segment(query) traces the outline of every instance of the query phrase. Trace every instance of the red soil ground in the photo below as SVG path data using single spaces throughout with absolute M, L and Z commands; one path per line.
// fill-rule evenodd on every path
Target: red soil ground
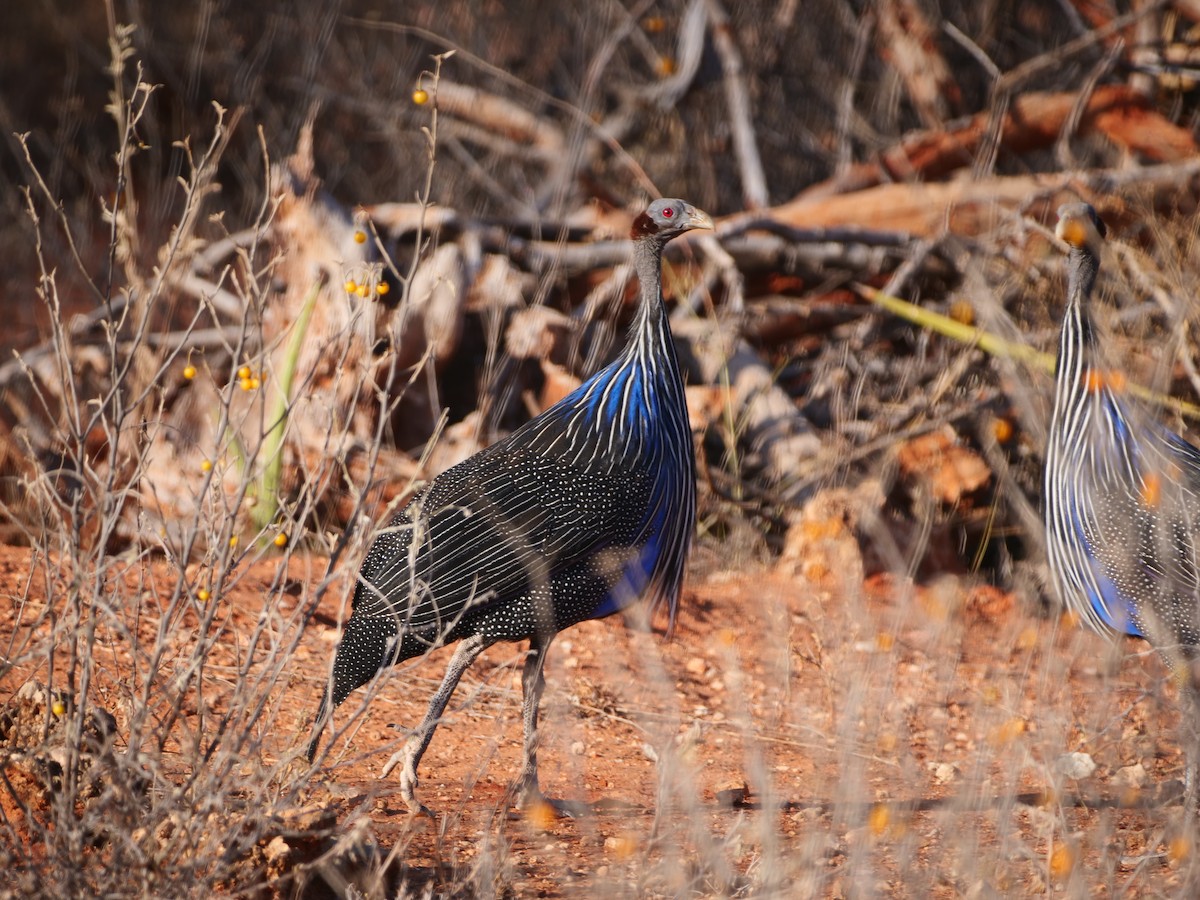
M 413 893 L 562 897 L 753 895 L 813 896 L 1188 895 L 1196 866 L 1181 804 L 1169 796 L 1184 767 L 1174 685 L 1160 660 L 1135 641 L 1112 645 L 993 587 L 954 577 L 908 589 L 892 577 L 839 578 L 836 562 L 805 569 L 815 582 L 786 569 L 728 568 L 709 550 L 693 566 L 673 640 L 628 628 L 617 618 L 585 624 L 561 635 L 550 654 L 543 714 L 542 785 L 548 796 L 590 803 L 590 811 L 571 819 L 518 814 L 507 791 L 520 763 L 520 645 L 494 646 L 466 676 L 422 764 L 419 796 L 436 817 L 411 819 L 399 798 L 396 777 L 381 781 L 379 770 L 423 713 L 449 651 L 397 668 L 361 716 L 352 697 L 334 720 L 342 728 L 308 794 L 313 812 L 347 823 L 365 807 L 363 838 L 388 857 L 391 897 L 401 879 Z M 335 643 L 342 596 L 329 593 L 288 660 L 280 712 L 265 751 L 268 763 L 302 748 Z M 288 591 L 266 597 L 283 557 L 256 562 L 224 597 L 228 626 L 208 656 L 210 669 L 234 665 L 266 601 L 284 610 L 306 601 L 325 561 L 293 556 Z M 23 629 L 42 596 L 19 602 L 31 563 L 26 549 L 0 546 L 0 635 Z M 118 641 L 98 663 L 93 696 L 100 703 L 132 674 L 130 653 Z M 28 664 L 0 680 L 0 699 L 46 672 Z M 1088 753 L 1096 770 L 1077 780 L 1064 768 L 1067 753 Z M 145 602 L 138 640 L 154 632 L 153 604 Z M 0 789 L 8 822 L 21 821 L 9 791 Z

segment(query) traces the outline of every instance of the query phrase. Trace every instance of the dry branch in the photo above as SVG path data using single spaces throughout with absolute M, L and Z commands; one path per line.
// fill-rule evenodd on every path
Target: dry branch
M 726 325 L 705 319 L 673 324 L 677 339 L 686 342 L 694 375 L 701 384 L 727 386 L 727 416 L 732 425 L 737 444 L 748 448 L 770 485 L 785 485 L 794 481 L 821 449 L 821 442 L 788 394 L 776 382 L 775 375 L 752 348 Z
M 949 130 L 916 133 L 873 160 L 852 166 L 846 172 L 804 190 L 797 199 L 807 200 L 847 193 L 888 182 L 938 179 L 973 164 L 988 135 L 989 113 L 984 112 Z M 1128 152 L 1156 162 L 1174 162 L 1197 156 L 1198 149 L 1195 137 L 1186 129 L 1176 126 L 1147 106 L 1143 97 L 1126 85 L 1107 85 L 1096 89 L 1079 115 L 1079 133 L 1100 133 Z M 1053 145 L 1078 102 L 1076 93 L 1031 93 L 1014 99 L 1003 119 L 999 136 L 1000 149 L 1018 155 Z
M 507 99 L 480 89 L 448 81 L 442 78 L 437 85 L 435 99 L 440 112 L 474 123 L 487 132 L 501 137 L 547 161 L 557 161 L 565 151 L 565 140 L 561 129 L 554 123 L 531 112 L 526 108 Z
M 750 98 L 747 87 L 740 53 L 731 31 L 728 16 L 718 0 L 707 0 L 714 46 L 722 65 L 726 98 L 735 153 L 738 159 L 744 203 L 748 209 L 759 209 L 768 205 L 769 197 L 765 176 L 754 130 Z
M 962 235 L 976 235 L 991 228 L 1000 218 L 1019 208 L 1028 208 L 1035 200 L 1047 213 L 1066 200 L 1111 191 L 1117 188 L 1147 190 L 1157 199 L 1168 199 L 1172 205 L 1180 194 L 1195 190 L 1195 181 L 1200 175 L 1200 156 L 1187 161 L 1131 170 L 1114 171 L 1102 170 L 1075 175 L 1057 174 L 997 177 L 982 180 L 929 183 L 884 184 L 841 195 L 804 194 L 789 203 L 772 208 L 767 214 L 779 223 L 796 227 L 832 227 L 868 222 L 877 230 L 891 230 L 923 238 L 947 231 Z
M 913 0 L 879 0 L 875 7 L 878 25 L 877 32 L 882 56 L 892 65 L 903 81 L 915 109 L 927 128 L 939 128 L 946 119 L 961 107 L 961 94 L 945 60 L 936 47 L 936 29 L 930 24 L 920 6 Z

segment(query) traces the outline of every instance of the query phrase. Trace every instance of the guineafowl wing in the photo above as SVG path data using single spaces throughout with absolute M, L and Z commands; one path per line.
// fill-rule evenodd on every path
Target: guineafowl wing
M 446 471 L 380 535 L 364 563 L 354 603 L 355 613 L 395 616 L 401 629 L 447 635 L 459 622 L 499 604 L 507 604 L 549 584 L 560 573 L 637 536 L 649 492 L 647 477 L 615 461 L 609 464 L 564 460 L 561 454 L 547 454 L 543 443 L 514 442 L 509 438 Z
M 1160 649 L 1196 643 L 1200 635 L 1188 633 L 1200 591 L 1200 570 L 1195 547 L 1195 535 L 1200 532 L 1200 452 L 1181 438 L 1156 424 L 1141 429 L 1130 424 L 1128 411 L 1110 400 L 1109 415 L 1096 419 L 1099 430 L 1086 445 L 1093 453 L 1093 479 L 1078 492 L 1076 508 L 1083 528 L 1084 546 L 1092 548 L 1097 588 L 1105 598 L 1101 614 L 1109 626 L 1121 631 L 1150 638 Z

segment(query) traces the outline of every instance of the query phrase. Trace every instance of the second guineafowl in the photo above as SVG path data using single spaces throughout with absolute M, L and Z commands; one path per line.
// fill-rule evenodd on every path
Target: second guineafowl
M 487 646 L 499 641 L 530 641 L 523 673 L 524 766 L 520 784 L 523 800 L 540 799 L 537 765 L 537 721 L 546 651 L 557 633 L 573 624 L 617 613 L 644 595 L 653 609 L 666 603 L 673 622 L 695 520 L 695 461 L 683 386 L 661 292 L 661 255 L 666 242 L 692 229 L 713 227 L 709 215 L 678 199 L 654 201 L 633 223 L 631 235 L 642 297 L 626 345 L 617 359 L 549 409 L 502 440 L 441 474 L 378 535 L 362 566 L 345 629 L 334 660 L 331 682 L 318 710 L 308 757 L 311 762 L 332 709 L 387 667 L 445 644 L 459 642 L 422 722 L 384 769 L 384 775 L 399 762 L 401 794 L 412 811 L 422 809 L 415 798 L 418 764 L 463 673 Z
M 1057 361 L 1055 397 L 1045 461 L 1044 486 L 1048 564 L 1062 602 L 1093 628 L 1145 637 L 1180 674 L 1192 679 L 1190 668 L 1200 652 L 1200 568 L 1197 563 L 1197 539 L 1200 534 L 1200 451 L 1153 419 L 1127 393 L 1124 375 L 1104 364 L 1088 304 L 1097 276 L 1105 226 L 1091 206 L 1078 202 L 1062 206 L 1056 234 L 1070 246 L 1067 300 Z

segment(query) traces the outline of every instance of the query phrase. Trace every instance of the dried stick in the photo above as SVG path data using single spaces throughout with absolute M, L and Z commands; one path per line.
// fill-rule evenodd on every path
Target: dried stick
M 950 131 L 919 132 L 879 155 L 876 159 L 856 165 L 833 178 L 810 187 L 799 195 L 798 200 L 814 200 L 894 181 L 940 178 L 979 159 L 987 159 L 989 145 L 1018 154 L 1053 145 L 1069 120 L 1078 100 L 1077 93 L 1031 93 L 1012 100 L 1004 114 L 997 118 L 990 112 L 977 114 Z M 1125 85 L 1107 85 L 1094 90 L 1079 113 L 1079 131 L 1098 131 L 1130 151 L 1160 162 L 1180 161 L 1195 156 L 1199 149 L 1191 132 L 1172 123 L 1146 106 L 1138 94 Z
M 936 47 L 936 31 L 929 23 L 919 5 L 911 0 L 878 0 L 875 6 L 881 53 L 897 72 L 904 84 L 914 108 L 927 128 L 938 128 L 960 106 L 961 94 L 945 60 Z
M 437 97 L 440 112 L 472 122 L 544 160 L 556 160 L 564 151 L 565 141 L 561 130 L 556 124 L 534 114 L 524 107 L 510 100 L 477 88 L 448 81 L 443 79 L 438 86 Z
M 744 76 L 741 56 L 731 33 L 728 16 L 718 0 L 708 0 L 708 12 L 711 23 L 714 47 L 724 70 L 724 85 L 735 151 L 739 164 L 745 206 L 750 210 L 765 208 L 769 202 L 768 189 L 751 117 L 751 103 Z

